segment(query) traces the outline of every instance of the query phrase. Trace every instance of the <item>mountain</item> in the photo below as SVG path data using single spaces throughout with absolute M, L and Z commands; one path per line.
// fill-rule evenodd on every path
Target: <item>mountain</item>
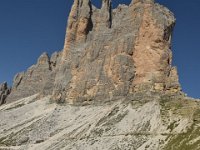
M 92 5 L 91 0 L 75 0 L 69 16 L 64 47 L 62 51 L 56 52 L 49 57 L 47 53 L 43 53 L 39 58 L 36 64 L 32 66 L 25 72 L 19 73 L 15 76 L 11 90 L 7 87 L 6 82 L 0 89 L 2 100 L 0 110 L 0 149 L 45 150 L 91 150 L 95 149 L 100 150 L 182 150 L 198 150 L 200 147 L 199 131 L 200 117 L 199 101 L 188 97 L 181 90 L 176 67 L 172 66 L 172 58 L 171 43 L 173 28 L 175 24 L 175 18 L 172 12 L 163 6 L 154 2 L 154 0 L 133 0 L 129 6 L 125 5 L 119 5 L 116 9 L 112 9 L 112 4 L 111 0 L 102 0 L 102 7 L 99 9 Z

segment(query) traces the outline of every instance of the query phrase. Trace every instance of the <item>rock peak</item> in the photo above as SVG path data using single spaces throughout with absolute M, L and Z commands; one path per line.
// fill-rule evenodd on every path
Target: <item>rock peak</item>
M 38 62 L 37 64 L 40 65 L 46 65 L 44 64 L 48 65 L 50 60 L 50 59 L 47 53 L 45 52 L 39 57 Z
M 61 92 L 67 101 L 78 102 L 82 102 L 100 99 L 109 100 L 115 97 L 122 96 L 145 90 L 165 92 L 167 91 L 180 92 L 180 86 L 178 82 L 178 77 L 175 70 L 171 65 L 172 60 L 171 45 L 171 37 L 172 31 L 175 21 L 174 17 L 170 11 L 162 6 L 154 3 L 154 0 L 135 0 L 133 4 L 128 6 L 120 6 L 119 8 L 112 10 L 111 0 L 103 0 L 101 9 L 96 9 L 87 5 L 84 7 L 87 11 L 84 23 L 79 20 L 83 20 L 82 15 L 79 16 L 73 24 L 75 24 L 73 29 L 71 23 L 68 24 L 66 42 L 63 52 L 64 56 L 63 66 L 59 70 L 63 72 L 65 66 L 71 66 L 64 70 L 70 78 L 64 79 L 66 84 L 67 85 L 62 84 L 63 79 L 59 73 L 57 77 L 59 86 L 64 92 Z M 92 25 L 90 32 L 79 32 L 81 31 L 85 31 L 88 27 L 89 21 Z M 151 4 L 151 7 L 140 5 L 144 3 L 147 4 Z M 173 80 L 175 82 L 174 87 L 169 83 Z M 72 8 L 71 14 L 74 14 L 74 5 Z M 85 40 L 76 40 L 80 38 Z M 56 90 L 58 96 L 59 90 Z M 69 20 L 71 20 L 71 16 L 70 14 Z M 76 34 L 74 39 L 73 40 L 74 34 Z M 82 12 L 80 8 L 79 12 Z
M 112 1 L 110 0 L 102 0 L 102 5 L 101 9 L 103 16 L 102 15 L 103 19 L 104 17 L 103 22 L 105 22 L 105 26 L 109 28 L 111 28 L 112 22 Z
M 74 44 L 83 43 L 86 41 L 88 33 L 92 30 L 93 26 L 92 20 L 91 15 L 92 17 L 92 8 L 91 1 L 89 0 L 74 0 L 74 3 L 72 7 L 71 11 L 69 15 L 68 21 L 68 25 L 66 33 L 67 36 L 65 42 L 64 48 L 64 52 L 63 57 L 65 58 L 68 53 L 68 49 L 70 49 Z
M 102 0 L 102 6 L 99 10 L 93 6 L 90 0 L 74 0 L 73 6 L 69 15 L 64 47 L 62 51 L 53 54 L 50 58 L 46 53 L 42 54 L 38 60 L 37 64 L 32 66 L 25 72 L 15 76 L 11 94 L 7 97 L 8 101 L 19 99 L 28 96 L 39 93 L 43 96 L 46 95 L 52 95 L 52 99 L 61 102 L 65 102 L 76 104 L 88 104 L 96 102 L 101 102 L 112 101 L 120 98 L 129 96 L 141 92 L 146 93 L 150 92 L 171 93 L 180 93 L 181 89 L 176 68 L 172 66 L 171 38 L 173 29 L 175 23 L 175 19 L 172 13 L 166 8 L 158 4 L 154 3 L 154 0 L 134 0 L 130 6 L 122 5 L 115 9 L 112 9 L 112 4 L 111 0 Z

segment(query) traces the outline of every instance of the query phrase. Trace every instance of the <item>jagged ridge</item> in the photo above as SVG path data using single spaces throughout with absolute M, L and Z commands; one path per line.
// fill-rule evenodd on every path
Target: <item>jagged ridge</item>
M 171 45 L 171 36 L 175 22 L 173 14 L 166 8 L 156 3 L 152 0 L 134 0 L 129 6 L 121 5 L 115 9 L 111 9 L 111 0 L 102 0 L 102 8 L 98 9 L 93 6 L 89 0 L 75 0 L 69 17 L 67 31 L 64 48 L 61 52 L 55 53 L 50 57 L 45 53 L 39 58 L 37 64 L 29 68 L 28 71 L 16 75 L 11 94 L 7 97 L 10 91 L 6 83 L 0 86 L 1 103 L 5 103 L 5 97 L 8 104 L 4 105 L 0 107 L 0 149 L 41 150 L 58 150 L 62 149 L 81 150 L 97 149 L 98 150 L 122 150 L 126 149 L 131 150 L 153 150 L 157 149 L 162 150 L 200 150 L 200 145 L 199 132 L 200 116 L 199 101 L 186 97 L 181 91 L 176 68 L 171 65 L 172 60 Z M 55 101 L 63 103 L 56 104 Z
M 71 103 L 89 104 L 98 101 L 103 102 L 112 100 L 142 91 L 181 92 L 176 68 L 171 66 L 172 59 L 171 46 L 171 36 L 175 22 L 173 14 L 166 8 L 156 3 L 152 0 L 143 0 L 133 1 L 129 6 L 121 5 L 117 9 L 112 9 L 111 0 L 103 0 L 101 9 L 97 9 L 89 0 L 75 0 L 69 17 L 64 49 L 59 53 L 54 54 L 50 60 L 46 54 L 42 55 L 37 64 L 27 70 L 27 72 L 16 75 L 12 89 L 11 95 L 7 99 L 7 103 L 28 96 L 41 92 L 41 96 L 52 95 L 52 99 L 59 101 L 65 101 Z

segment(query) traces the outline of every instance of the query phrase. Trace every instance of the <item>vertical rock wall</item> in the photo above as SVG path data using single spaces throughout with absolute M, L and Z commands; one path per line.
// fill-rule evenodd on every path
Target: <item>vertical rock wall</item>
M 181 90 L 178 80 L 177 70 L 172 66 L 171 37 L 175 21 L 173 14 L 166 8 L 154 2 L 154 0 L 134 0 L 129 6 L 123 5 L 119 5 L 116 9 L 112 9 L 112 5 L 111 0 L 102 0 L 102 7 L 99 9 L 92 5 L 91 0 L 75 0 L 69 16 L 64 47 L 63 51 L 53 54 L 51 58 L 45 53 L 39 58 L 37 64 L 29 68 L 28 71 L 16 75 L 11 93 L 7 100 L 9 102 L 38 93 L 42 95 L 52 95 L 52 99 L 58 101 L 66 101 L 70 103 L 85 103 L 109 101 L 142 91 L 177 92 Z
M 122 5 L 115 9 L 112 9 L 112 5 L 110 0 L 103 0 L 101 9 L 97 9 L 89 0 L 84 3 L 80 0 L 75 0 L 70 14 L 62 60 L 61 66 L 56 77 L 55 85 L 60 88 L 55 88 L 53 95 L 53 99 L 65 100 L 72 103 L 96 101 L 104 101 L 111 100 L 118 97 L 123 97 L 139 91 L 168 91 L 174 86 L 170 82 L 175 82 L 175 90 L 170 90 L 175 92 L 180 91 L 180 87 L 178 81 L 178 76 L 173 76 L 174 69 L 171 65 L 172 60 L 171 43 L 171 36 L 175 21 L 173 14 L 167 9 L 151 0 L 141 0 L 133 1 L 130 6 Z

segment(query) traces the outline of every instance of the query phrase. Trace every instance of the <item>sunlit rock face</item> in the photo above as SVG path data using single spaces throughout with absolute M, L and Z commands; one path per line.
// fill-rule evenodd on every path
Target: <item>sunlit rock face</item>
M 112 9 L 112 5 L 110 0 L 103 0 L 101 9 L 98 9 L 88 0 L 83 1 L 79 0 L 75 0 L 69 17 L 64 49 L 62 54 L 61 65 L 55 79 L 55 86 L 60 88 L 55 88 L 53 95 L 55 99 L 65 99 L 70 102 L 74 103 L 78 102 L 99 101 L 111 100 L 117 97 L 121 97 L 141 91 L 159 91 L 178 92 L 180 89 L 176 68 L 172 67 L 171 37 L 175 21 L 173 14 L 166 8 L 156 3 L 152 0 L 143 0 L 133 1 L 129 6 L 123 5 L 119 5 L 116 9 Z
M 40 96 L 52 95 L 52 99 L 57 101 L 73 103 L 84 103 L 103 102 L 117 99 L 140 92 L 154 91 L 174 93 L 181 91 L 176 68 L 172 66 L 171 37 L 175 21 L 173 14 L 166 8 L 156 3 L 152 0 L 134 0 L 129 6 L 125 5 L 119 5 L 116 9 L 112 9 L 112 5 L 111 0 L 102 0 L 102 8 L 98 9 L 92 4 L 90 0 L 75 0 L 69 16 L 64 47 L 62 51 L 54 53 L 50 58 L 46 53 L 42 54 L 38 60 L 37 64 L 29 68 L 26 72 L 20 73 L 15 76 L 11 94 L 7 99 L 8 103 L 40 92 Z
M 166 8 L 156 3 L 152 0 L 133 0 L 129 6 L 123 5 L 119 5 L 116 9 L 112 9 L 111 0 L 102 0 L 102 8 L 98 9 L 92 5 L 89 0 L 75 0 L 69 17 L 67 31 L 64 48 L 61 52 L 55 52 L 50 58 L 45 52 L 40 56 L 36 64 L 29 68 L 26 72 L 20 73 L 15 76 L 11 93 L 6 83 L 0 84 L 0 104 L 9 103 L 0 107 L 0 149 L 23 150 L 95 150 L 200 150 L 200 101 L 188 97 L 181 92 L 181 88 L 179 84 L 177 69 L 172 66 L 171 36 L 175 22 L 173 14 Z

